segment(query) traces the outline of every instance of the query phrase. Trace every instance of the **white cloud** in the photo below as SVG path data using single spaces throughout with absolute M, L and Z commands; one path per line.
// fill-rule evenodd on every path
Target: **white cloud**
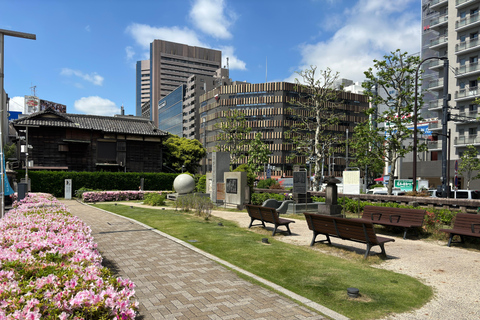
M 200 41 L 196 33 L 188 28 L 170 27 L 153 27 L 145 24 L 131 23 L 126 29 L 126 33 L 132 36 L 138 45 L 140 45 L 143 49 L 148 50 L 150 49 L 150 43 L 157 39 L 186 44 L 192 46 L 197 46 L 206 47 L 206 45 Z
M 85 29 L 87 32 L 91 32 L 91 28 L 90 25 L 87 25 L 85 28 Z
M 397 0 L 393 6 L 390 1 L 378 0 L 359 0 L 355 6 L 345 11 L 343 17 L 344 25 L 328 40 L 312 44 L 304 44 L 300 46 L 302 58 L 302 65 L 297 68 L 302 71 L 312 65 L 316 65 L 320 71 L 330 67 L 334 72 L 339 72 L 341 78 L 346 78 L 356 81 L 363 81 L 365 77 L 363 72 L 373 65 L 373 59 L 382 59 L 384 55 L 396 50 L 400 49 L 411 54 L 420 52 L 421 24 L 417 9 L 409 9 L 409 5 L 417 3 L 413 0 Z M 294 73 L 285 81 L 292 81 L 298 76 Z
M 120 113 L 120 108 L 117 107 L 113 101 L 96 96 L 91 96 L 89 97 L 84 97 L 74 102 L 74 107 L 78 112 L 86 114 L 108 116 L 112 116 Z
M 125 48 L 127 60 L 130 60 L 134 57 L 135 53 L 135 52 L 133 48 L 134 47 L 128 46 Z
M 230 11 L 225 13 L 225 4 L 224 0 L 195 0 L 195 1 L 190 12 L 190 16 L 195 26 L 203 32 L 211 36 L 221 39 L 230 39 L 232 36 L 228 29 L 236 20 L 236 14 Z
M 75 70 L 67 68 L 63 68 L 60 74 L 66 76 L 72 76 L 72 75 L 80 78 L 93 84 L 98 86 L 102 86 L 103 84 L 104 78 L 96 73 L 97 72 L 94 72 L 90 74 L 86 74 L 78 70 Z
M 25 101 L 24 97 L 18 96 L 14 96 L 16 97 L 12 97 L 9 101 L 9 111 L 17 111 L 24 112 L 24 105 Z
M 228 57 L 228 61 L 229 69 L 232 70 L 247 70 L 245 62 L 239 59 L 238 58 L 234 53 L 235 49 L 231 46 L 224 46 L 219 49 L 217 49 L 222 51 L 222 67 L 225 67 L 227 64 L 226 58 Z

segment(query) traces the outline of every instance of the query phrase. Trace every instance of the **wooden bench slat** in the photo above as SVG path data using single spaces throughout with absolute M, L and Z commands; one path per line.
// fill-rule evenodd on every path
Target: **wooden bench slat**
M 266 222 L 274 224 L 274 229 L 271 236 L 274 236 L 279 226 L 285 226 L 289 234 L 291 235 L 291 232 L 289 226 L 290 223 L 295 223 L 295 221 L 283 218 L 279 218 L 279 214 L 274 208 L 270 208 L 256 205 L 247 204 L 246 208 L 251 220 L 249 227 L 253 226 L 253 222 L 256 220 L 260 220 L 263 227 L 267 227 L 265 225 Z
M 456 235 L 460 236 L 461 240 L 460 243 L 464 243 L 464 236 L 475 237 L 480 237 L 480 215 L 476 214 L 457 213 L 455 220 L 454 225 L 452 229 L 440 229 L 440 231 L 445 232 L 450 234 L 448 243 L 448 247 L 450 247 L 451 243 L 458 243 L 452 241 L 454 236 Z
M 421 227 L 423 224 L 426 210 L 422 209 L 396 208 L 372 206 L 365 206 L 362 218 L 356 219 L 375 224 L 387 226 L 393 226 L 400 227 L 404 228 L 404 239 L 406 239 L 407 229 L 417 227 Z
M 326 241 L 331 245 L 330 236 L 367 244 L 367 249 L 364 257 L 367 258 L 371 247 L 377 245 L 382 249 L 382 254 L 386 255 L 384 245 L 387 242 L 391 242 L 395 241 L 394 239 L 377 236 L 373 227 L 373 223 L 359 219 L 348 219 L 304 212 L 309 229 L 313 231 L 313 237 L 310 245 L 312 246 L 316 243 Z M 316 241 L 316 238 L 319 234 L 326 235 L 326 240 Z

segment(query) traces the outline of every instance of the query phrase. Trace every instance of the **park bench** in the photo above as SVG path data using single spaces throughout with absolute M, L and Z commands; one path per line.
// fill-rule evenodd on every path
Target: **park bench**
M 464 243 L 464 236 L 476 237 L 480 237 L 480 215 L 476 214 L 461 213 L 457 213 L 455 220 L 454 225 L 452 229 L 440 229 L 440 231 L 450 233 L 448 244 L 449 248 L 452 243 Z M 460 236 L 461 241 L 456 242 L 452 242 L 453 238 L 456 235 Z
M 407 231 L 409 228 L 422 227 L 426 211 L 423 209 L 419 209 L 397 208 L 373 206 L 365 206 L 363 211 L 362 218 L 356 219 L 357 220 L 367 221 L 379 225 L 399 227 L 404 228 L 404 234 L 403 239 L 406 239 Z
M 371 248 L 376 245 L 380 246 L 382 255 L 386 255 L 384 244 L 387 242 L 394 242 L 395 240 L 390 238 L 382 237 L 376 235 L 372 222 L 361 221 L 358 219 L 349 219 L 325 215 L 309 213 L 304 213 L 309 229 L 313 231 L 313 237 L 310 246 L 313 246 L 315 243 L 327 241 L 331 245 L 330 237 L 336 237 L 341 239 L 353 241 L 366 244 L 367 246 L 366 252 L 364 258 L 368 257 Z M 316 241 L 316 238 L 320 234 L 327 236 L 325 240 Z
M 247 204 L 246 207 L 249 217 L 250 215 L 251 221 L 249 227 L 253 226 L 253 222 L 256 220 L 260 220 L 262 224 L 255 224 L 257 225 L 261 225 L 266 228 L 265 223 L 270 223 L 274 224 L 274 228 L 272 236 L 274 236 L 279 226 L 285 226 L 289 234 L 291 235 L 291 232 L 289 226 L 290 223 L 295 223 L 295 221 L 283 218 L 279 218 L 278 212 L 273 208 L 264 207 L 256 205 Z

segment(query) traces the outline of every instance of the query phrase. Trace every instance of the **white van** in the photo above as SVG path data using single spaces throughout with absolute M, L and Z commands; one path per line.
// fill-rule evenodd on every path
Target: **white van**
M 388 189 L 383 187 L 376 187 L 367 191 L 367 194 L 388 195 Z M 393 188 L 392 191 L 392 195 L 406 195 L 405 191 L 404 191 L 399 188 Z
M 458 199 L 479 200 L 480 198 L 480 191 L 476 190 L 451 190 L 449 199 L 450 198 Z M 431 197 L 437 197 L 436 192 L 436 190 L 428 190 L 431 195 Z

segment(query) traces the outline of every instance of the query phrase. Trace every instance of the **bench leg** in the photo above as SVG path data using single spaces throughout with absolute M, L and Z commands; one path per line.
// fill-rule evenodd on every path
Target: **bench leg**
M 289 224 L 286 224 L 286 227 L 289 235 L 291 235 L 292 234 L 290 228 L 289 229 Z
M 404 230 L 404 234 L 403 239 L 406 240 L 407 230 L 409 229 L 405 228 Z
M 273 232 L 272 231 L 272 236 L 274 236 L 277 230 L 277 224 L 275 224 Z
M 249 229 L 252 225 L 253 227 L 253 222 L 258 219 L 252 218 L 251 217 L 251 221 L 248 227 Z M 261 225 L 265 228 L 266 227 L 264 221 L 262 221 L 260 222 L 262 223 L 257 225 Z
M 447 246 L 450 247 L 453 239 L 453 237 L 455 235 L 451 234 L 450 234 L 449 240 Z
M 365 259 L 368 257 L 371 247 L 372 246 L 368 243 L 367 242 L 367 247 L 366 252 L 364 256 L 364 260 Z
M 386 253 L 385 248 L 383 243 L 379 245 L 381 248 L 381 254 L 385 256 L 386 256 Z

